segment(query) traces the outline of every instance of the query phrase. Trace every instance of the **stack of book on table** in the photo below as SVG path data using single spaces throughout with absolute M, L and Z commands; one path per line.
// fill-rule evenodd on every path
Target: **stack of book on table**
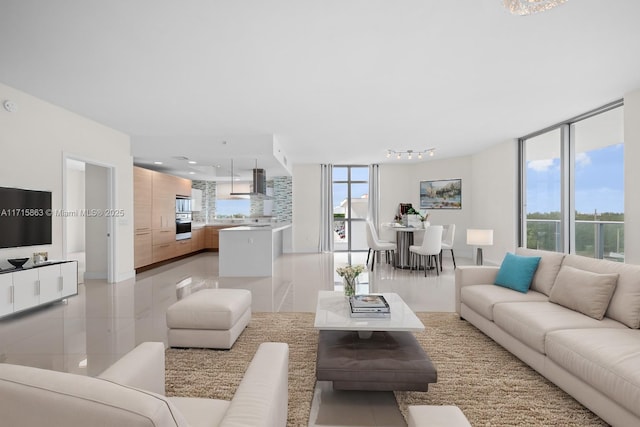
M 349 301 L 350 305 L 350 313 L 351 317 L 380 318 L 390 318 L 390 306 L 382 295 L 356 295 L 350 297 Z

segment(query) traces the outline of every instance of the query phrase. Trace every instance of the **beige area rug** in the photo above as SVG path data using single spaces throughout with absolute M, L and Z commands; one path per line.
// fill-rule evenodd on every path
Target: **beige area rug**
M 418 404 L 456 405 L 461 408 L 473 426 L 607 426 L 604 422 L 568 395 L 538 374 L 467 322 L 460 320 L 455 313 L 417 313 L 427 329 L 416 336 L 438 368 L 438 383 L 430 385 L 429 392 L 395 392 L 401 411 L 406 414 L 406 406 Z M 166 387 L 168 396 L 186 396 L 231 399 L 259 343 L 267 341 L 288 342 L 290 347 L 289 400 L 288 426 L 307 426 L 315 383 L 315 369 L 317 332 L 313 327 L 314 313 L 254 313 L 248 327 L 229 351 L 186 349 L 167 349 L 166 354 Z
M 468 322 L 461 320 L 456 313 L 417 313 L 425 327 L 425 331 L 417 334 L 417 338 L 438 369 L 438 382 L 429 386 L 429 392 L 394 392 L 403 414 L 409 405 L 458 405 L 474 426 L 607 426 L 602 420 L 571 397 L 485 335 Z

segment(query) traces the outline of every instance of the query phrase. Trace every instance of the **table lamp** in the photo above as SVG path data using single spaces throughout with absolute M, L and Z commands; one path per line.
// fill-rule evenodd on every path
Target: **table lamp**
M 483 254 L 481 246 L 489 246 L 493 244 L 493 229 L 467 229 L 467 245 L 477 246 L 476 265 L 483 265 Z

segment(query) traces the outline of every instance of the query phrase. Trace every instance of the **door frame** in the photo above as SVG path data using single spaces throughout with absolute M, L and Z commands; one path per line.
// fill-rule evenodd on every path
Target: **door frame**
M 116 186 L 115 179 L 117 175 L 116 166 L 111 164 L 99 161 L 86 157 L 74 154 L 63 152 L 62 161 L 62 176 L 63 180 L 62 185 L 62 205 L 63 211 L 67 211 L 68 207 L 67 194 L 67 160 L 73 160 L 78 161 L 107 169 L 107 209 L 111 210 L 115 209 L 117 197 L 116 196 Z M 107 234 L 106 238 L 107 248 L 107 283 L 115 283 L 117 275 L 117 261 L 115 251 L 117 239 L 115 223 L 115 216 L 107 216 Z M 62 228 L 62 250 L 65 257 L 67 256 L 68 243 L 67 240 L 67 217 L 63 215 Z M 85 253 L 87 247 L 85 240 Z

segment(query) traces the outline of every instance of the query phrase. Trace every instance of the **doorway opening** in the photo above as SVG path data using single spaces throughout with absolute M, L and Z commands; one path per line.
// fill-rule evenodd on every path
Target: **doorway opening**
M 103 279 L 110 283 L 115 282 L 115 257 L 113 251 L 113 245 L 114 217 L 108 213 L 114 209 L 114 167 L 79 158 L 65 156 L 63 168 L 63 252 L 65 259 L 78 261 L 78 277 L 79 283 L 84 283 L 86 279 Z

